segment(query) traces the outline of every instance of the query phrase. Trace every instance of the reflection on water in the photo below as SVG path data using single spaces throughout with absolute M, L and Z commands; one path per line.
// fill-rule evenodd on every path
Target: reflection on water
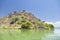
M 60 29 L 55 29 L 53 34 L 51 34 L 42 39 L 43 40 L 60 40 Z
M 5 29 L 0 29 L 0 40 L 59 40 L 60 38 L 59 39 L 60 35 L 59 37 L 60 34 L 56 32 L 60 32 L 56 30 L 55 31 L 51 30 L 30 30 L 26 29 L 16 30 L 11 30 L 7 29 L 3 30 Z
M 22 34 L 26 33 L 25 34 L 24 36 L 27 38 L 26 40 L 42 40 L 43 36 L 44 38 L 45 36 L 53 33 L 53 31 L 49 30 L 51 31 L 47 30 L 32 30 L 26 31 L 27 30 L 23 31 L 22 30 Z M 26 37 L 26 36 L 27 36 L 28 37 Z
M 6 30 L 2 29 L 0 31 L 0 40 L 42 40 L 43 36 L 44 38 L 45 36 L 50 34 L 54 32 L 53 31 L 45 30 L 30 30 L 26 29 L 22 30 L 24 29 L 18 30 L 8 30 L 4 29 Z

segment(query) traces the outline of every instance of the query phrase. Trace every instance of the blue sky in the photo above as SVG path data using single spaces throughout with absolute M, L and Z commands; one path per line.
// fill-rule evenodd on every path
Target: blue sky
M 31 12 L 38 18 L 42 20 L 51 22 L 55 22 L 60 20 L 60 16 L 59 18 L 60 14 L 60 0 L 0 0 L 0 17 L 6 16 L 7 15 L 11 12 L 16 11 L 20 11 L 25 10 L 29 12 Z

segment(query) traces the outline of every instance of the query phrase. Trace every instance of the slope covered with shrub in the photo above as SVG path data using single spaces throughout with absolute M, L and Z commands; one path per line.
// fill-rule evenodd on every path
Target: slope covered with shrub
M 0 18 L 0 28 L 10 28 L 23 29 L 21 28 L 26 29 L 54 29 L 54 26 L 52 24 L 48 24 L 44 22 L 43 22 L 39 19 L 35 17 L 32 13 L 23 11 L 24 12 L 17 12 L 11 13 L 7 16 L 2 18 Z

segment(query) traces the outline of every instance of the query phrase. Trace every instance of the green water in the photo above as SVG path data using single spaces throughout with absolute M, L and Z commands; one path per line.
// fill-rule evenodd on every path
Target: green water
M 26 29 L 16 30 L 2 29 L 0 29 L 0 40 L 60 40 L 60 36 L 58 35 L 60 35 L 58 30 L 53 30 L 55 31 L 49 30 L 30 30 Z

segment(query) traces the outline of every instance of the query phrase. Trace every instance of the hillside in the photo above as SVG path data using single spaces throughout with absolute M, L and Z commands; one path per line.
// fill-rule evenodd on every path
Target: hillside
M 14 12 L 9 14 L 8 16 L 1 18 L 0 19 L 0 28 L 12 28 L 23 29 L 21 28 L 26 29 L 53 29 L 55 27 L 51 24 L 48 24 L 43 22 L 39 19 L 35 17 L 32 13 L 24 11 L 20 12 L 18 12 L 14 11 Z

